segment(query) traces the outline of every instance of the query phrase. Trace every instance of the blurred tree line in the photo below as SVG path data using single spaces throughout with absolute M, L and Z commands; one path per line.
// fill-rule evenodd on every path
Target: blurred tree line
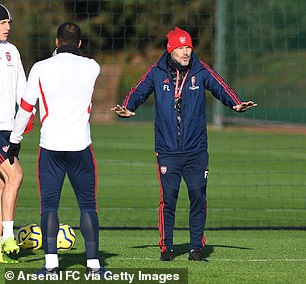
M 166 45 L 166 33 L 175 26 L 187 29 L 193 37 L 195 46 L 211 56 L 213 48 L 214 27 L 213 23 L 214 17 L 215 1 L 209 0 L 182 1 L 178 0 L 163 1 L 159 0 L 136 0 L 94 1 L 90 0 L 82 1 L 64 0 L 60 1 L 42 0 L 15 0 L 1 2 L 10 9 L 14 19 L 10 38 L 20 49 L 26 70 L 35 62 L 49 57 L 54 49 L 54 42 L 57 26 L 64 21 L 73 21 L 78 23 L 81 27 L 83 35 L 83 44 L 82 49 L 83 53 L 98 60 L 103 56 L 103 61 L 116 60 L 123 53 L 140 53 L 145 56 L 149 50 L 163 50 Z M 127 55 L 123 59 L 132 57 Z
M 214 46 L 215 23 L 214 23 L 216 4 L 216 0 L 165 0 L 118 0 L 114 1 L 92 0 L 16 0 L 12 1 L 6 0 L 1 2 L 10 9 L 14 19 L 11 34 L 11 38 L 19 48 L 23 56 L 26 66 L 36 61 L 48 57 L 54 48 L 54 39 L 57 26 L 64 21 L 75 21 L 81 26 L 83 33 L 83 52 L 90 56 L 99 58 L 101 54 L 114 56 L 120 52 L 144 53 L 149 49 L 164 50 L 166 43 L 166 33 L 175 26 L 179 26 L 188 30 L 192 35 L 195 48 L 211 62 Z M 226 39 L 228 50 L 226 54 L 238 62 L 239 50 L 255 50 L 259 54 L 271 48 L 306 48 L 306 17 L 304 0 L 248 0 L 225 0 L 227 9 L 225 17 L 227 29 Z
M 174 27 L 178 26 L 189 31 L 192 37 L 197 56 L 213 66 L 214 58 L 216 26 L 215 14 L 218 0 L 76 0 L 4 0 L 0 2 L 9 8 L 14 18 L 10 38 L 20 50 L 26 71 L 37 61 L 50 57 L 55 47 L 55 36 L 58 25 L 65 21 L 72 21 L 78 23 L 81 27 L 83 35 L 83 43 L 82 50 L 83 54 L 94 58 L 101 64 L 121 64 L 121 74 L 119 92 L 119 99 L 124 96 L 130 87 L 136 83 L 148 66 L 156 62 L 166 47 L 166 33 Z M 219 0 L 223 2 L 226 8 L 222 20 L 225 26 L 225 43 L 224 47 L 225 61 L 223 75 L 234 88 L 249 94 L 255 95 L 263 90 L 274 92 L 274 86 L 265 81 L 268 77 L 263 71 L 279 69 L 288 69 L 286 55 L 291 54 L 290 60 L 297 58 L 304 58 L 303 53 L 306 47 L 306 0 Z M 285 86 L 278 85 L 278 94 L 289 93 L 288 86 L 293 84 L 297 87 L 296 92 L 300 93 L 301 83 L 296 84 L 293 74 L 290 78 L 285 74 L 275 74 L 286 78 L 287 82 Z M 257 76 L 258 88 L 248 89 L 253 83 L 254 75 Z M 292 63 L 289 70 L 299 70 L 303 74 L 301 67 Z M 278 67 L 271 61 L 273 57 L 279 62 Z M 270 84 L 270 90 L 266 87 Z
M 193 1 L 171 0 L 164 1 L 158 0 L 118 0 L 114 1 L 70 0 L 53 1 L 49 0 L 16 0 L 3 2 L 10 10 L 14 18 L 10 38 L 20 50 L 27 74 L 34 62 L 44 59 L 50 56 L 55 48 L 54 42 L 58 25 L 63 22 L 70 21 L 78 23 L 82 30 L 82 53 L 87 56 L 95 58 L 100 64 L 111 64 L 120 65 L 119 79 L 117 84 L 116 101 L 121 101 L 128 91 L 139 79 L 143 72 L 160 57 L 161 53 L 165 51 L 168 31 L 176 26 L 187 29 L 193 37 L 193 43 L 197 50 L 202 50 L 206 60 L 210 64 L 214 46 L 214 20 L 215 0 L 197 0 Z M 153 97 L 148 100 L 148 106 L 152 105 Z

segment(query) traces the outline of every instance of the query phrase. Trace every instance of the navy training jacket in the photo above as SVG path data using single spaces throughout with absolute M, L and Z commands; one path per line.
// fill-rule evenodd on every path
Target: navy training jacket
M 234 91 L 224 81 L 219 74 L 214 71 L 205 63 L 200 61 L 192 51 L 192 65 L 185 82 L 182 92 L 182 106 L 180 135 L 180 139 L 178 142 L 178 131 L 177 112 L 174 107 L 175 103 L 174 99 L 175 87 L 169 70 L 167 66 L 167 52 L 165 52 L 160 59 L 157 64 L 151 66 L 135 87 L 130 90 L 123 103 L 127 109 L 134 112 L 140 105 L 146 101 L 150 94 L 154 92 L 155 110 L 155 151 L 159 153 L 174 153 L 207 151 L 206 105 L 206 100 L 205 89 L 210 90 L 215 97 L 225 105 L 231 107 L 241 103 L 240 99 Z

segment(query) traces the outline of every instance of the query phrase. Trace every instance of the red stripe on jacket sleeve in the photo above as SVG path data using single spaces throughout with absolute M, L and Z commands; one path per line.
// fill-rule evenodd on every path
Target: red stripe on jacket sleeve
M 147 76 L 154 67 L 158 65 L 157 64 L 153 64 L 155 65 L 150 66 L 146 73 L 142 76 L 140 80 L 134 88 L 131 88 L 122 105 L 123 106 L 127 106 L 131 95 L 135 92 L 140 84 L 145 80 Z
M 41 82 L 39 79 L 39 85 L 42 98 L 43 103 L 45 110 L 46 113 L 45 114 L 41 121 L 41 126 L 46 118 L 47 116 L 48 118 L 48 108 L 44 92 L 43 91 L 42 84 L 41 86 Z
M 205 63 L 201 61 L 201 63 L 210 73 L 224 89 L 226 92 L 237 105 L 242 103 L 240 102 L 242 102 L 238 96 L 228 84 L 226 84 L 223 78 Z

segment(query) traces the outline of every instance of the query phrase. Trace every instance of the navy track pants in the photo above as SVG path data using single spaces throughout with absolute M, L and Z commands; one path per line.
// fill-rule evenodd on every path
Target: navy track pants
M 187 186 L 190 203 L 189 218 L 190 244 L 190 250 L 203 248 L 205 244 L 204 229 L 206 220 L 207 212 L 206 189 L 208 177 L 208 154 L 205 150 L 204 152 L 172 154 L 156 153 L 158 175 L 160 183 L 160 192 L 159 215 L 158 221 L 159 225 L 160 238 L 159 245 L 162 252 L 173 249 L 173 230 L 174 228 L 176 207 L 182 176 Z

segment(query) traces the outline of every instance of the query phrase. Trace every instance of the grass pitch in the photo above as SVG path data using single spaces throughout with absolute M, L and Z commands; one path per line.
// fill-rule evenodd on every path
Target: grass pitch
M 156 244 L 159 237 L 157 231 L 139 230 L 141 231 L 100 230 L 100 254 L 103 265 L 109 270 L 130 271 L 134 269 L 139 272 L 147 269 L 166 272 L 169 267 L 178 270 L 184 268 L 188 268 L 188 283 L 223 283 L 304 283 L 306 276 L 305 263 L 306 248 L 305 244 L 306 232 L 300 231 L 206 231 L 207 243 L 203 252 L 208 258 L 209 262 L 194 262 L 188 261 L 188 231 L 175 231 L 175 250 L 176 258 L 171 262 L 159 262 L 159 249 Z M 83 240 L 79 230 L 77 230 L 77 241 L 73 250 L 59 253 L 61 267 L 65 270 L 77 270 L 84 271 L 86 266 Z M 4 270 L 11 268 L 25 269 L 35 271 L 41 268 L 44 264 L 43 250 L 36 251 L 21 251 L 19 259 L 20 263 L 13 266 L 6 264 L 0 265 L 4 276 Z M 108 283 L 129 283 L 126 281 L 118 282 L 110 281 Z M 0 283 L 5 283 L 4 278 L 0 277 Z M 145 283 L 160 283 L 158 282 L 141 282 Z M 181 282 L 164 282 L 168 283 L 183 283 Z
M 262 132 L 238 129 L 234 130 L 225 129 L 221 131 L 209 129 L 210 172 L 207 192 L 209 209 L 206 234 L 207 244 L 204 252 L 210 261 L 197 263 L 187 261 L 189 236 L 188 230 L 175 230 L 175 245 L 176 259 L 170 263 L 159 262 L 157 219 L 157 209 L 159 201 L 159 187 L 156 172 L 153 129 L 152 125 L 117 124 L 92 126 L 93 144 L 98 167 L 99 179 L 98 197 L 100 225 L 107 228 L 122 227 L 156 228 L 156 230 L 100 230 L 100 254 L 104 264 L 108 269 L 177 268 L 188 268 L 189 283 L 302 283 L 306 279 L 305 261 L 305 231 L 301 230 L 219 230 L 208 230 L 235 227 L 305 228 L 306 212 L 305 178 L 306 146 L 305 136 L 298 134 L 266 131 Z M 36 182 L 36 161 L 38 141 L 38 128 L 23 139 L 20 159 L 25 175 L 18 201 L 15 225 L 19 226 L 29 223 L 40 223 L 39 208 L 39 199 Z M 79 213 L 74 195 L 67 179 L 64 184 L 59 214 L 61 222 L 74 226 L 79 226 Z M 65 269 L 84 269 L 85 263 L 84 245 L 80 233 L 77 229 L 77 243 L 75 249 L 60 253 L 61 266 Z M 186 186 L 182 181 L 176 216 L 176 228 L 188 228 L 188 198 Z M 19 259 L 20 263 L 13 267 L 39 269 L 45 264 L 42 250 L 34 252 L 23 251 Z M 9 265 L 3 264 L 2 269 L 9 268 Z

